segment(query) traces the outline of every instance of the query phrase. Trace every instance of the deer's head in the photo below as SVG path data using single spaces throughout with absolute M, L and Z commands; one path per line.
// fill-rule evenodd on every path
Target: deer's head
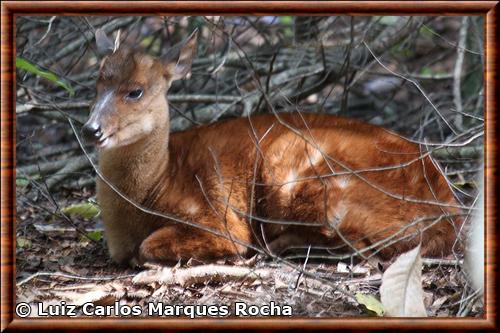
M 98 51 L 103 57 L 101 62 L 99 75 L 96 86 L 96 96 L 91 111 L 90 117 L 83 127 L 82 131 L 86 140 L 95 143 L 100 149 L 108 149 L 131 144 L 138 141 L 152 133 L 156 129 L 168 130 L 168 105 L 166 94 L 172 82 L 182 78 L 190 71 L 196 48 L 197 31 L 193 32 L 186 40 L 172 47 L 166 54 L 159 58 L 154 58 L 133 47 L 119 45 L 119 37 L 113 42 L 106 36 L 102 30 L 97 30 L 96 35 L 96 42 Z

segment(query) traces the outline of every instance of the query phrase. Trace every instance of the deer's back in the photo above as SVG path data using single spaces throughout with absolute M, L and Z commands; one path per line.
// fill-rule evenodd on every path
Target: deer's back
M 419 146 L 385 129 L 351 119 L 321 114 L 279 114 L 279 119 L 273 115 L 254 116 L 250 118 L 240 118 L 171 134 L 169 147 L 170 163 L 177 165 L 175 172 L 183 170 L 192 174 L 220 176 L 226 181 L 234 178 L 251 180 L 258 185 L 281 187 L 283 191 L 294 190 L 311 181 L 334 180 L 343 191 L 357 191 L 361 183 L 377 191 L 383 197 L 397 199 L 401 196 L 414 196 L 423 200 L 453 201 L 453 195 L 444 177 L 426 153 Z
M 336 226 L 341 226 L 350 239 L 364 238 L 368 235 L 389 236 L 416 220 L 424 219 L 418 226 L 427 225 L 432 229 L 433 236 L 441 239 L 437 244 L 431 242 L 426 254 L 439 255 L 450 250 L 444 250 L 454 238 L 452 223 L 441 223 L 432 226 L 432 221 L 443 215 L 456 213 L 456 209 L 447 206 L 457 204 L 445 178 L 431 160 L 418 146 L 382 128 L 353 120 L 326 115 L 299 114 L 280 114 L 278 119 L 272 114 L 238 119 L 196 128 L 172 135 L 170 145 L 171 162 L 176 163 L 178 173 L 190 180 L 194 191 L 202 192 L 197 200 L 211 201 L 213 205 L 222 210 L 231 208 L 238 217 L 247 219 L 254 216 L 268 219 L 279 223 L 265 223 L 266 237 L 272 239 L 289 232 L 303 234 L 302 241 L 321 243 L 321 237 L 332 238 Z M 323 223 L 326 227 L 304 230 L 295 225 L 283 225 L 278 221 L 292 221 L 304 223 Z

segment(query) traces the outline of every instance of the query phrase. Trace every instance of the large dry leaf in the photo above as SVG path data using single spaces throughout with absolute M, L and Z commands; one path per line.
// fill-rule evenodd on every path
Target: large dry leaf
M 466 247 L 464 265 L 464 269 L 472 283 L 472 285 L 481 295 L 484 294 L 484 266 L 485 262 L 484 251 L 484 202 L 482 194 L 475 206 L 480 209 L 479 210 L 473 220 L 471 226 L 468 236 L 468 241 Z
M 384 272 L 380 289 L 381 301 L 384 307 L 386 316 L 399 317 L 427 317 L 426 309 L 424 305 L 422 284 L 421 280 L 422 262 L 420 254 L 420 245 L 414 249 L 399 256 L 395 262 Z

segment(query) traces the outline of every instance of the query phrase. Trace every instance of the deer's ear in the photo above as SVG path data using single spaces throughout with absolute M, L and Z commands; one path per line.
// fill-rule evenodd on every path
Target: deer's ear
M 164 75 L 171 81 L 179 80 L 183 78 L 190 72 L 192 63 L 196 50 L 198 30 L 195 30 L 187 39 L 171 47 L 166 54 L 160 57 L 165 69 Z
M 97 49 L 100 56 L 105 56 L 114 52 L 115 50 L 115 44 L 106 34 L 102 29 L 97 29 L 95 33 L 95 37 Z

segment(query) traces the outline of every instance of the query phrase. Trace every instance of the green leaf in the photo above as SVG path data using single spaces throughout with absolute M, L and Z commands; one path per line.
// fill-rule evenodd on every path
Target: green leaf
M 433 76 L 434 73 L 432 69 L 428 67 L 424 67 L 424 69 L 423 67 L 420 74 L 423 76 L 427 76 L 429 77 Z
M 75 92 L 73 88 L 69 84 L 65 82 L 52 72 L 39 69 L 38 67 L 27 60 L 20 57 L 16 57 L 16 68 L 24 70 L 31 73 L 48 80 L 60 86 L 69 92 L 70 96 L 74 96 Z
M 367 295 L 360 293 L 356 293 L 355 297 L 359 304 L 363 305 L 364 307 L 370 311 L 375 313 L 377 316 L 381 316 L 384 314 L 384 310 L 383 306 L 380 301 L 379 301 L 372 295 Z
M 457 182 L 453 182 L 453 185 L 460 188 L 468 188 L 466 187 L 470 186 L 470 182 L 466 181 L 455 181 Z
M 441 70 L 434 70 L 433 68 L 427 67 L 425 67 L 421 69 L 420 74 L 423 76 L 428 77 L 432 77 L 441 75 L 445 75 L 447 74 L 445 71 Z
M 281 16 L 280 15 L 279 20 L 282 23 L 280 24 L 287 25 L 292 25 L 293 21 L 293 20 L 292 16 Z
M 391 53 L 396 56 L 401 57 L 407 57 L 405 58 L 411 57 L 414 55 L 414 51 L 408 48 L 406 48 L 402 47 L 401 43 L 394 45 L 390 50 Z
M 81 216 L 85 219 L 91 219 L 96 217 L 100 214 L 100 210 L 98 206 L 90 202 L 86 202 L 84 203 L 76 204 L 65 207 L 60 210 L 65 214 Z
M 380 18 L 379 23 L 383 25 L 393 25 L 397 23 L 399 19 L 399 17 L 397 16 L 383 16 L 381 17 Z
M 462 88 L 463 94 L 464 94 L 463 98 L 467 98 L 471 96 L 475 96 L 479 93 L 483 86 L 483 74 L 482 70 L 478 69 L 480 70 L 474 70 L 463 79 Z
M 295 35 L 294 34 L 292 27 L 294 19 L 292 16 L 278 16 L 278 19 L 280 23 L 284 26 L 284 36 L 287 38 L 291 38 Z
M 96 231 L 92 231 L 88 233 L 87 232 L 87 237 L 93 240 L 98 242 L 99 241 L 103 238 L 103 231 L 99 230 L 94 230 Z
M 426 26 L 422 26 L 419 30 L 419 33 L 424 37 L 432 39 L 436 33 L 430 28 Z
M 29 185 L 29 180 L 25 178 L 21 177 L 17 178 L 16 179 L 16 187 L 20 187 L 23 188 Z
M 161 50 L 161 39 L 159 38 L 154 39 L 154 36 L 148 36 L 141 41 L 140 44 L 144 49 L 149 49 L 149 50 L 152 54 L 156 54 L 160 52 Z
M 32 242 L 28 239 L 23 237 L 17 237 L 16 240 L 16 244 L 18 248 L 30 248 L 32 246 Z
M 145 37 L 140 43 L 142 47 L 146 47 L 148 46 L 153 42 L 154 36 L 147 36 L 149 37 Z

